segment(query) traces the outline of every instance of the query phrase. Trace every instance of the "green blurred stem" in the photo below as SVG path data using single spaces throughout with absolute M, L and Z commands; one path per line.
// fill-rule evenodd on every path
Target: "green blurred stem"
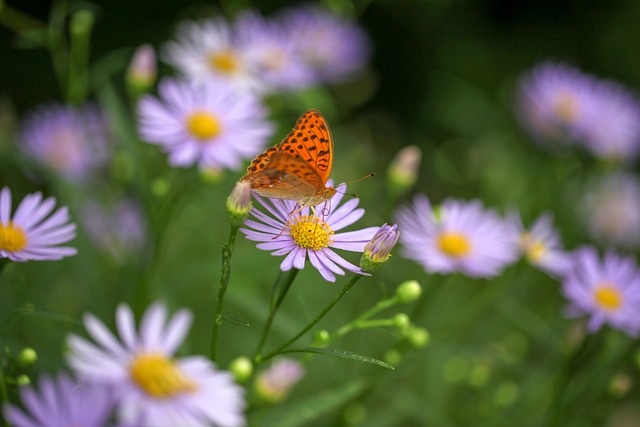
M 300 270 L 292 268 L 288 273 L 283 282 L 284 272 L 280 273 L 273 288 L 270 310 L 258 345 L 254 357 L 254 362 L 259 363 L 262 359 L 261 353 L 272 325 L 273 321 L 278 310 L 296 277 Z
M 32 32 L 38 30 L 44 30 L 47 26 L 43 23 L 35 19 L 30 16 L 19 11 L 6 4 L 6 2 L 0 0 L 0 24 L 20 34 L 29 40 L 39 42 L 38 38 L 34 36 Z
M 2 365 L 0 362 L 0 402 L 8 402 L 8 395 L 5 378 Z
M 279 354 L 289 346 L 299 339 L 303 335 L 307 332 L 321 320 L 338 302 L 357 282 L 363 276 L 355 274 L 352 278 L 339 292 L 319 314 L 296 335 L 272 352 L 260 358 L 255 359 L 257 363 L 267 360 Z
M 214 315 L 214 321 L 211 336 L 210 359 L 215 360 L 216 358 L 216 351 L 219 328 L 223 320 L 223 312 L 224 298 L 230 281 L 231 263 L 236 236 L 240 226 L 231 226 L 228 241 L 222 248 L 222 269 L 220 283 Z
M 398 296 L 393 296 L 393 297 L 382 300 L 377 303 L 355 319 L 341 327 L 335 334 L 335 338 L 343 336 L 355 329 L 359 329 L 368 327 L 383 326 L 389 326 L 393 324 L 393 319 L 388 319 L 367 321 L 373 316 L 383 310 L 396 305 L 399 301 Z M 374 322 L 383 322 L 382 324 L 378 325 Z
M 80 104 L 86 99 L 88 88 L 88 68 L 90 52 L 91 36 L 94 25 L 95 19 L 92 13 L 86 10 L 82 10 L 77 12 L 72 16 L 70 26 L 70 48 L 69 67 L 67 91 L 67 100 L 73 104 Z
M 3 258 L 1 259 L 0 260 L 0 275 L 1 277 L 2 273 L 7 265 L 11 262 L 10 261 L 8 258 Z

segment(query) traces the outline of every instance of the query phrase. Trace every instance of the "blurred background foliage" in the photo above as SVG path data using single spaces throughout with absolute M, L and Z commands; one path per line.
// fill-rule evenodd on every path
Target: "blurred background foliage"
M 332 175 L 337 182 L 353 180 L 373 171 L 379 176 L 350 186 L 367 210 L 362 227 L 389 222 L 399 203 L 385 190 L 384 175 L 390 158 L 403 146 L 416 143 L 424 153 L 416 189 L 437 202 L 447 197 L 478 198 L 494 208 L 518 206 L 527 224 L 545 210 L 553 211 L 566 248 L 587 243 L 578 196 L 587 178 L 610 167 L 578 151 L 554 153 L 533 144 L 514 118 L 514 86 L 519 75 L 546 58 L 567 61 L 590 73 L 618 80 L 637 92 L 640 81 L 640 3 L 633 1 L 528 1 L 491 0 L 353 1 L 327 0 L 325 5 L 356 18 L 373 40 L 374 53 L 370 67 L 359 79 L 298 95 L 287 101 L 270 99 L 271 106 L 319 104 L 333 128 L 337 152 Z M 308 373 L 289 400 L 257 417 L 256 425 L 293 426 L 536 426 L 557 424 L 545 417 L 559 373 L 570 365 L 578 374 L 564 399 L 564 426 L 640 426 L 640 377 L 637 364 L 622 355 L 630 340 L 615 331 L 601 339 L 601 355 L 582 364 L 567 357 L 580 339 L 580 321 L 564 319 L 558 282 L 523 262 L 509 267 L 502 276 L 492 280 L 430 275 L 414 263 L 396 256 L 371 278 L 363 279 L 319 326 L 331 332 L 388 295 L 404 280 L 418 279 L 426 292 L 414 306 L 403 307 L 414 323 L 430 331 L 430 345 L 414 350 L 385 330 L 365 330 L 349 335 L 335 346 L 384 359 L 394 347 L 400 359 L 394 372 L 346 360 L 314 356 L 307 365 Z M 152 257 L 119 262 L 95 249 L 82 229 L 73 243 L 81 255 L 61 261 L 10 265 L 0 281 L 1 344 L 16 351 L 25 346 L 35 347 L 40 357 L 32 373 L 57 371 L 62 364 L 65 335 L 81 332 L 80 315 L 89 310 L 112 325 L 115 304 L 134 300 L 136 283 L 148 282 L 154 296 L 166 300 L 172 308 L 188 307 L 196 314 L 186 353 L 206 353 L 220 271 L 220 249 L 228 233 L 224 201 L 240 173 L 227 172 L 213 184 L 203 182 L 195 170 L 170 170 L 156 147 L 142 147 L 153 178 L 164 177 L 172 184 L 171 197 L 189 189 L 175 204 L 169 196 L 158 202 L 168 210 L 160 252 Z M 124 96 L 123 72 L 135 47 L 146 42 L 158 46 L 172 37 L 178 21 L 223 13 L 229 16 L 250 6 L 268 15 L 296 1 L 112 1 L 68 2 L 67 8 L 89 8 L 97 16 L 91 43 L 92 95 L 114 117 L 131 117 Z M 0 26 L 0 186 L 10 185 L 16 199 L 36 190 L 51 194 L 77 214 L 83 196 L 59 181 L 54 185 L 41 173 L 29 173 L 11 135 L 19 117 L 39 104 L 62 99 L 47 52 Z M 254 352 L 280 261 L 238 237 L 226 312 L 251 326 L 225 326 L 221 334 L 220 365 L 224 368 L 234 357 Z M 277 317 L 269 344 L 274 345 L 295 333 L 337 292 L 337 285 L 325 283 L 313 268 L 302 271 Z M 6 1 L 14 8 L 46 23 L 53 5 L 39 0 Z M 298 113 L 287 109 L 279 118 L 275 142 L 288 131 Z M 118 185 L 126 184 L 116 165 L 106 174 Z M 621 392 L 616 388 L 623 379 L 631 384 Z

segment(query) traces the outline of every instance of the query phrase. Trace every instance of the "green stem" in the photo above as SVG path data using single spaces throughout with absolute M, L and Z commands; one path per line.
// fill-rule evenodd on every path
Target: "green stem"
M 0 359 L 0 402 L 8 402 L 8 393 L 5 378 L 3 369 L 3 365 Z
M 4 258 L 0 259 L 0 275 L 1 275 L 5 268 L 10 262 L 11 261 L 7 258 Z
M 215 315 L 211 336 L 211 341 L 210 354 L 211 360 L 215 360 L 216 356 L 216 350 L 219 327 L 223 320 L 223 312 L 224 298 L 230 281 L 231 263 L 236 236 L 239 228 L 238 226 L 231 226 L 228 242 L 223 246 L 222 253 L 222 269 L 220 283 L 214 315 Z
M 280 274 L 274 286 L 273 291 L 269 314 L 265 323 L 261 337 L 254 356 L 254 360 L 259 361 L 261 357 L 261 353 L 272 325 L 275 316 L 287 293 L 300 270 L 293 268 L 289 272 L 283 284 L 282 280 L 283 273 Z
M 71 18 L 70 31 L 70 48 L 69 67 L 67 91 L 67 100 L 73 104 L 80 104 L 86 99 L 88 88 L 88 70 L 91 36 L 95 19 L 92 13 L 86 10 L 77 11 Z
M 345 335 L 354 329 L 358 328 L 367 327 L 369 326 L 363 326 L 366 321 L 374 315 L 387 308 L 391 307 L 399 302 L 397 296 L 393 296 L 393 297 L 382 300 L 377 303 L 372 307 L 350 322 L 341 327 L 336 333 L 336 338 L 340 337 Z M 388 319 L 384 320 L 387 321 Z
M 289 346 L 299 339 L 303 335 L 319 322 L 356 283 L 362 276 L 356 274 L 339 292 L 323 310 L 308 324 L 296 335 L 273 351 L 262 357 L 256 359 L 256 362 L 261 362 L 269 359 L 279 354 Z

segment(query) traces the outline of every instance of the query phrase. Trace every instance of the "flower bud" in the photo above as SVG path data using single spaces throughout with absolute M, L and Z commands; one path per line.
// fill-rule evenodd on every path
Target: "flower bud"
M 409 327 L 411 323 L 408 315 L 404 313 L 397 313 L 393 318 L 393 323 L 396 328 L 401 331 L 406 331 Z
M 249 379 L 253 372 L 253 365 L 250 359 L 244 356 L 235 358 L 230 364 L 229 369 L 238 383 L 242 383 Z
M 405 333 L 405 335 L 410 344 L 417 348 L 426 346 L 430 339 L 430 334 L 426 329 L 419 327 L 414 326 L 409 328 Z
M 260 374 L 256 380 L 255 385 L 256 392 L 264 399 L 273 403 L 277 402 L 285 398 L 288 393 L 295 384 L 301 380 L 304 375 L 304 369 L 299 361 L 292 359 L 281 359 L 276 362 L 268 369 Z
M 20 374 L 22 375 L 18 375 L 15 380 L 17 385 L 20 386 L 25 386 L 31 384 L 31 380 L 30 380 L 29 376 L 28 376 L 24 374 Z
M 148 44 L 143 44 L 137 48 L 133 55 L 128 68 L 126 78 L 129 86 L 136 97 L 150 90 L 156 81 L 157 75 L 156 55 L 153 47 Z
M 234 226 L 241 226 L 248 217 L 252 206 L 251 199 L 251 188 L 249 183 L 238 181 L 234 187 L 226 202 L 228 216 L 230 223 Z
M 399 285 L 396 291 L 396 296 L 401 303 L 408 303 L 412 302 L 416 300 L 420 297 L 422 293 L 422 289 L 419 283 L 415 280 L 410 280 L 404 282 Z
M 37 360 L 37 352 L 33 348 L 27 347 L 21 350 L 17 357 L 17 362 L 23 367 L 28 367 L 34 364 Z
M 397 193 L 401 193 L 410 188 L 417 182 L 418 170 L 421 162 L 422 154 L 420 148 L 414 145 L 410 145 L 403 148 L 398 152 L 389 165 L 387 173 L 388 182 L 392 190 Z
M 314 347 L 323 347 L 327 345 L 331 339 L 330 333 L 328 331 L 323 329 L 317 332 L 314 337 L 312 345 Z
M 360 262 L 360 267 L 366 272 L 370 273 L 374 271 L 382 264 L 388 260 L 390 256 L 390 252 L 396 244 L 399 238 L 400 233 L 395 224 L 391 226 L 384 224 L 366 245 Z

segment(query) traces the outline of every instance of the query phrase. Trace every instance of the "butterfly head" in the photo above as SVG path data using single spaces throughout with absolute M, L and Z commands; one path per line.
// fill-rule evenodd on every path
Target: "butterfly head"
M 324 202 L 332 198 L 336 193 L 336 189 L 332 187 L 326 187 L 321 191 L 315 194 L 300 200 L 298 200 L 298 204 L 302 207 L 311 206 L 315 206 Z

